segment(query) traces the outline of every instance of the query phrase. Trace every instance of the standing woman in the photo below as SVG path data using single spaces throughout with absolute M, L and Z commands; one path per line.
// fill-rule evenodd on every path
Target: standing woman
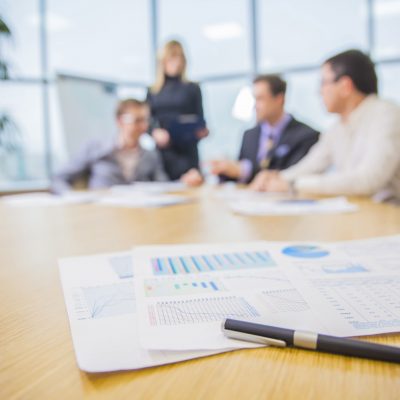
M 166 172 L 171 180 L 176 180 L 192 174 L 198 174 L 199 166 L 199 159 L 197 142 L 208 135 L 208 129 L 203 125 L 199 124 L 195 132 L 180 132 L 180 136 L 173 136 L 169 131 L 172 125 L 179 117 L 188 116 L 195 117 L 197 122 L 204 121 L 201 90 L 198 84 L 188 81 L 186 77 L 186 59 L 183 48 L 180 42 L 173 40 L 166 43 L 159 56 L 158 61 L 156 81 L 148 91 L 147 100 L 151 108 L 152 124 L 151 133 L 161 153 Z

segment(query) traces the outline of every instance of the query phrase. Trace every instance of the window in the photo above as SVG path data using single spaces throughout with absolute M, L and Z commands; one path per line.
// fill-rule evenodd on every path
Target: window
M 400 25 L 399 21 L 400 17 L 400 0 L 375 0 L 373 9 L 374 15 L 376 36 L 375 37 L 375 41 L 374 56 L 379 59 L 384 59 L 396 57 L 400 57 L 400 43 L 399 39 L 400 35 Z
M 325 108 L 321 97 L 319 93 L 320 75 L 319 70 L 306 72 L 285 74 L 285 78 L 288 84 L 286 99 L 286 108 L 294 117 L 316 129 L 316 130 L 323 131 L 330 126 L 330 125 L 336 117 L 328 114 Z
M 269 70 L 278 71 L 282 69 L 300 66 L 310 66 L 321 63 L 328 56 L 343 50 L 356 47 L 366 50 L 368 46 L 367 37 L 367 17 L 366 0 L 338 0 L 330 2 L 314 0 L 292 0 L 278 1 L 266 0 L 258 2 L 259 11 L 260 55 L 260 66 L 262 70 Z
M 400 103 L 400 83 L 399 79 L 400 73 L 400 63 L 395 63 L 393 64 L 388 64 L 382 65 L 378 68 L 379 82 L 379 91 L 381 96 L 386 99 L 389 99 L 398 103 Z
M 145 0 L 137 0 L 133 1 L 121 0 L 105 1 L 89 0 L 72 2 L 60 0 L 48 0 L 48 12 L 47 16 L 48 26 L 50 71 L 52 75 L 59 72 L 101 79 L 107 79 L 115 81 L 138 81 L 150 82 L 152 75 L 152 58 L 150 52 L 150 29 L 149 2 Z
M 236 159 L 239 152 L 242 137 L 244 130 L 254 124 L 254 120 L 250 119 L 246 121 L 241 120 L 234 116 L 233 110 L 235 102 L 242 88 L 249 84 L 248 80 L 243 79 L 218 82 L 203 83 L 202 88 L 205 115 L 210 133 L 209 137 L 202 141 L 200 147 L 200 152 L 201 160 L 205 161 L 216 158 L 223 158 Z
M 37 0 L 2 0 L 0 4 L 0 14 L 12 32 L 12 39 L 0 44 L 0 49 L 4 50 L 4 54 L 0 52 L 1 57 L 6 59 L 10 67 L 10 75 L 14 77 L 28 76 L 31 77 L 40 77 L 41 73 L 40 56 L 40 20 Z
M 0 14 L 11 28 L 13 35 L 11 42 L 0 40 L 0 58 L 10 63 L 10 80 L 0 82 L 0 113 L 6 112 L 15 122 L 20 132 L 19 146 L 14 152 L 0 146 L 0 187 L 10 183 L 43 180 L 65 163 L 72 145 L 79 146 L 79 140 L 94 131 L 107 135 L 115 132 L 113 110 L 118 99 L 130 97 L 145 99 L 146 87 L 154 81 L 156 55 L 153 51 L 154 47 L 160 48 L 167 40 L 174 38 L 183 41 L 188 57 L 188 77 L 201 83 L 205 114 L 211 135 L 200 142 L 200 156 L 203 161 L 219 157 L 236 158 L 244 131 L 255 124 L 250 84 L 254 73 L 279 72 L 288 80 L 287 109 L 297 118 L 324 132 L 336 117 L 326 112 L 319 93 L 319 68 L 322 61 L 337 52 L 354 47 L 369 52 L 376 63 L 382 97 L 400 102 L 399 76 L 400 72 L 400 0 L 338 0 L 334 2 L 311 0 L 126 0 L 102 1 L 89 0 L 71 2 L 59 0 L 0 0 Z M 60 73 L 83 83 L 74 92 L 78 100 L 62 105 L 56 83 Z M 89 83 L 101 81 L 114 88 L 113 97 L 97 91 Z M 78 129 L 67 123 L 66 114 L 70 122 L 82 121 Z
M 46 177 L 45 158 L 45 144 L 43 132 L 43 114 L 41 98 L 41 86 L 34 84 L 16 84 L 11 82 L 3 81 L 0 84 L 1 97 L 0 98 L 0 108 L 1 112 L 7 115 L 16 125 L 18 132 L 13 131 L 14 135 L 18 135 L 17 140 L 17 145 L 13 149 L 9 149 L 5 146 L 0 147 L 0 182 L 31 180 L 42 179 Z
M 161 43 L 174 38 L 182 41 L 188 54 L 189 64 L 189 77 L 197 80 L 210 75 L 223 75 L 247 72 L 251 70 L 249 31 L 248 23 L 249 19 L 248 0 L 222 0 L 216 1 L 212 0 L 192 1 L 170 0 L 160 0 L 160 35 Z

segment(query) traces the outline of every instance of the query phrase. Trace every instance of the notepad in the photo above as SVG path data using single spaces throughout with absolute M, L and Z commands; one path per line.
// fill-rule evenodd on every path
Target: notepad
M 204 118 L 194 114 L 187 114 L 185 115 L 181 115 L 173 119 L 168 125 L 167 129 L 170 134 L 172 142 L 176 145 L 183 147 L 189 144 L 197 143 L 198 139 L 197 132 L 202 129 L 206 126 Z

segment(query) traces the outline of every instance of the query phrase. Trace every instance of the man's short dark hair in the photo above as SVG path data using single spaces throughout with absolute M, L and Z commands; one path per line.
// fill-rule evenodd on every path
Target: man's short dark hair
M 131 98 L 120 101 L 117 107 L 115 113 L 116 117 L 118 118 L 125 113 L 127 109 L 132 108 L 136 108 L 141 107 L 148 106 L 147 102 Z
M 378 91 L 378 82 L 374 64 L 369 56 L 358 50 L 353 49 L 338 54 L 326 60 L 323 64 L 329 64 L 335 74 L 335 80 L 337 80 L 344 76 L 348 76 L 352 81 L 356 89 L 360 92 L 367 95 L 370 94 L 376 94 Z
M 256 77 L 253 81 L 254 84 L 260 82 L 264 82 L 268 84 L 273 95 L 276 96 L 280 94 L 281 94 L 285 95 L 286 91 L 287 85 L 286 81 L 282 79 L 280 75 L 274 74 L 267 74 L 265 75 L 260 75 Z

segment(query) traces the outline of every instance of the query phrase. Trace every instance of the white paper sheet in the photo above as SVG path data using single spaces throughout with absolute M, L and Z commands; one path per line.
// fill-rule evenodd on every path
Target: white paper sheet
M 291 199 L 293 196 L 287 193 L 265 192 L 259 192 L 247 189 L 239 188 L 234 185 L 224 185 L 218 189 L 220 190 L 215 191 L 214 196 L 221 199 L 231 202 L 244 201 L 255 202 L 267 200 L 278 200 Z
M 187 186 L 183 183 L 178 181 L 171 182 L 137 182 L 131 185 L 115 185 L 110 189 L 112 193 L 133 193 L 140 192 L 150 194 L 158 194 L 165 193 L 180 192 L 186 190 Z
M 330 252 L 327 256 L 308 259 L 294 258 L 287 270 L 288 275 L 311 308 L 320 316 L 327 329 L 326 333 L 339 336 L 359 336 L 395 332 L 400 331 L 400 236 L 361 241 L 336 242 L 329 245 L 321 243 L 320 247 Z
M 377 247 L 388 241 L 396 246 L 389 258 L 372 246 L 370 240 L 364 247 L 361 242 L 347 243 L 293 243 L 261 242 L 227 245 L 151 246 L 136 248 L 133 253 L 137 267 L 136 291 L 138 302 L 138 319 L 142 346 L 151 349 L 221 349 L 227 346 L 243 347 L 243 343 L 224 338 L 220 329 L 221 321 L 227 317 L 295 329 L 299 329 L 340 336 L 358 336 L 400 331 L 400 268 L 394 268 L 400 265 L 399 237 L 377 240 Z M 387 261 L 386 265 L 377 264 L 376 260 L 384 257 Z M 350 255 L 357 248 L 356 255 Z
M 171 351 L 151 351 L 140 348 L 136 320 L 136 301 L 134 289 L 133 264 L 131 252 L 124 252 L 66 259 L 59 260 L 59 267 L 61 279 L 77 361 L 80 369 L 89 372 L 100 372 L 141 368 L 175 362 L 217 353 L 210 351 L 175 352 Z
M 138 192 L 136 193 L 132 193 L 116 194 L 105 196 L 98 200 L 97 204 L 107 206 L 135 208 L 162 207 L 186 203 L 192 200 L 185 196 L 166 194 L 147 194 Z
M 248 215 L 295 215 L 341 213 L 358 211 L 358 206 L 347 201 L 347 199 L 343 197 L 337 197 L 333 198 L 319 200 L 307 199 L 288 199 L 278 200 L 268 199 L 246 200 L 241 200 L 230 203 L 230 207 L 233 212 Z
M 1 203 L 11 206 L 20 207 L 29 206 L 29 207 L 36 206 L 55 206 L 62 205 L 86 203 L 95 201 L 99 196 L 99 194 L 95 192 L 74 192 L 70 191 L 62 195 L 55 195 L 48 193 L 39 192 L 5 196 L 0 199 Z

